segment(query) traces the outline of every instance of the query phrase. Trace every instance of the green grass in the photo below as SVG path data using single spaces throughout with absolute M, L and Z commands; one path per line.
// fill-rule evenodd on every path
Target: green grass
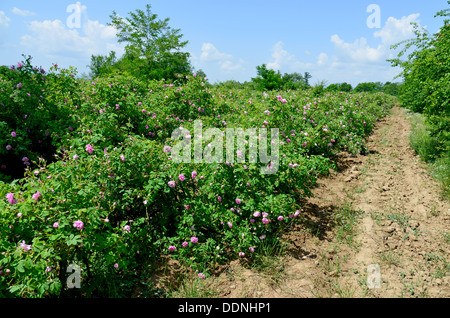
M 431 162 L 433 158 L 437 155 L 437 149 L 438 143 L 430 134 L 425 122 L 425 119 L 422 115 L 415 113 L 410 114 L 410 120 L 412 129 L 410 137 L 410 145 L 416 152 L 423 161 L 427 162 Z
M 432 171 L 431 174 L 440 184 L 442 197 L 447 200 L 450 200 L 450 152 L 441 154 L 438 148 L 439 144 L 438 140 L 437 140 L 431 136 L 423 115 L 406 111 L 410 120 L 412 129 L 410 137 L 410 145 L 416 152 L 423 161 L 429 164 Z
M 439 181 L 442 195 L 446 200 L 450 200 L 450 153 L 448 153 L 441 158 L 440 158 L 435 161 L 432 166 L 433 168 L 432 175 L 435 179 Z
M 360 218 L 363 211 L 355 211 L 350 203 L 346 203 L 336 210 L 334 217 L 336 224 L 336 236 L 338 241 L 346 243 L 350 246 L 354 246 L 355 244 L 356 227 L 357 223 Z
M 396 253 L 390 250 L 388 251 L 384 251 L 380 252 L 378 256 L 380 261 L 382 264 L 398 266 L 400 265 L 400 256 Z
M 210 286 L 209 281 L 195 277 L 190 277 L 183 280 L 179 288 L 175 290 L 170 293 L 168 298 L 215 298 L 219 297 L 219 292 L 215 286 Z
M 264 240 L 262 244 L 257 248 L 259 249 L 255 251 L 254 258 L 250 263 L 250 267 L 254 269 L 260 273 L 269 280 L 272 285 L 277 285 L 285 276 L 285 271 L 284 273 L 285 265 L 283 259 L 284 254 L 286 245 L 278 240 Z

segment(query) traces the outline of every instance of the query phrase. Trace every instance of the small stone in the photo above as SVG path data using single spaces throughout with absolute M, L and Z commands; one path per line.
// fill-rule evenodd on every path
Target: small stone
M 335 270 L 331 272 L 329 272 L 329 276 L 335 277 L 336 275 L 337 277 L 338 272 L 339 271 Z
M 392 233 L 396 230 L 395 227 L 391 226 L 388 227 L 384 230 L 388 233 Z

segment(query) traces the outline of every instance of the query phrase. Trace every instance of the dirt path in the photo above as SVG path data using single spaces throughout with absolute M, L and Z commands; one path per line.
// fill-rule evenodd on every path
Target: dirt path
M 342 155 L 339 168 L 332 176 L 320 181 L 318 187 L 313 190 L 315 196 L 305 201 L 303 211 L 304 222 L 294 228 L 286 236 L 287 245 L 286 255 L 259 271 L 243 266 L 237 262 L 232 263 L 213 283 L 215 289 L 220 291 L 219 297 L 248 298 L 372 297 L 390 298 L 405 297 L 418 297 L 443 298 L 450 297 L 449 261 L 450 227 L 450 203 L 440 199 L 438 187 L 409 145 L 410 123 L 402 109 L 394 108 L 391 116 L 377 124 L 375 132 L 369 139 L 368 146 L 370 153 L 365 156 L 353 157 Z

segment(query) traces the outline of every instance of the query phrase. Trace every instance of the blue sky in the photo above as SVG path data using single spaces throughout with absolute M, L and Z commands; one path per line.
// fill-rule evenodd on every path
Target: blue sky
M 442 18 L 434 18 L 435 13 L 449 7 L 446 0 L 346 0 L 342 1 L 258 0 L 230 0 L 226 1 L 186 0 L 125 1 L 113 0 L 106 1 L 86 0 L 33 1 L 29 0 L 0 0 L 0 64 L 12 65 L 23 59 L 22 54 L 33 56 L 33 64 L 47 69 L 54 63 L 66 68 L 74 65 L 80 74 L 89 72 L 90 55 L 106 55 L 113 49 L 119 57 L 123 52 L 124 45 L 117 43 L 114 28 L 106 26 L 113 10 L 125 18 L 129 12 L 144 8 L 147 3 L 151 4 L 153 12 L 161 19 L 168 18 L 170 27 L 180 29 L 184 40 L 190 41 L 184 50 L 191 54 L 191 63 L 195 69 L 203 69 L 211 83 L 227 80 L 249 81 L 256 76 L 256 66 L 263 64 L 282 73 L 307 72 L 312 74 L 311 84 L 324 80 L 328 83 L 347 82 L 353 85 L 368 81 L 392 81 L 399 70 L 392 68 L 386 59 L 395 55 L 389 45 L 412 37 L 410 22 L 417 22 L 434 34 L 442 25 Z M 69 25 L 68 20 L 74 12 L 67 9 L 78 2 L 81 9 L 80 25 Z M 379 12 L 379 25 L 370 25 L 373 15 Z M 370 4 L 375 4 L 379 10 L 367 12 Z

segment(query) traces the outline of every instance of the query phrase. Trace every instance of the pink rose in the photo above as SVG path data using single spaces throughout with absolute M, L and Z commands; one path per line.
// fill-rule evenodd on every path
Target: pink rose
M 84 223 L 82 221 L 78 220 L 74 222 L 73 225 L 74 227 L 80 230 L 84 227 Z
M 93 152 L 93 147 L 89 144 L 87 145 L 86 146 L 86 151 L 88 151 L 91 155 Z

